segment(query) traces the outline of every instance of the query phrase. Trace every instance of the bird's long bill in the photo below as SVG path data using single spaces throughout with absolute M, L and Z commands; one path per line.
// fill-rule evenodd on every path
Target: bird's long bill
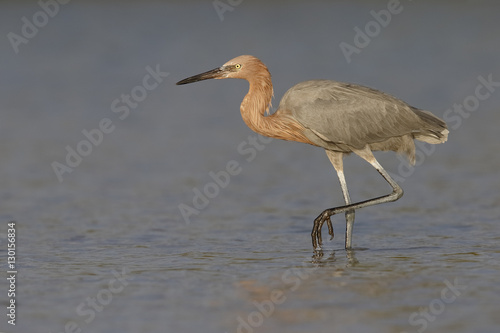
M 220 78 L 222 77 L 224 73 L 223 68 L 222 70 L 220 67 L 197 75 L 195 75 L 180 81 L 176 83 L 176 85 L 180 85 L 187 84 L 209 79 Z

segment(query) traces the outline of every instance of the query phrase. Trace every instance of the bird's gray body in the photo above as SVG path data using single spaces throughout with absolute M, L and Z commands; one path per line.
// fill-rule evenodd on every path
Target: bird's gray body
M 379 91 L 363 86 L 327 80 L 310 80 L 295 85 L 286 92 L 279 105 L 278 112 L 285 113 L 292 117 L 308 130 L 304 133 L 314 143 L 328 150 L 344 153 L 348 153 L 356 149 L 361 149 L 367 145 L 372 150 L 391 150 L 407 155 L 410 161 L 414 162 L 414 149 L 413 139 L 434 143 L 439 143 L 445 141 L 447 133 L 446 124 L 429 112 L 417 109 L 394 97 Z

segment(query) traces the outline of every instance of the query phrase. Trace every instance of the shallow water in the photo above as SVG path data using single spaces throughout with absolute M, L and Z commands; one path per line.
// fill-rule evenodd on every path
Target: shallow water
M 354 44 L 355 27 L 363 28 L 374 19 L 370 12 L 386 9 L 388 2 L 282 2 L 243 2 L 222 14 L 222 22 L 210 0 L 188 4 L 155 2 L 111 4 L 69 2 L 15 52 L 7 37 L 2 40 L 0 150 L 2 157 L 0 172 L 0 249 L 3 264 L 7 256 L 7 222 L 16 221 L 17 249 L 16 326 L 9 325 L 5 313 L 0 321 L 0 332 L 298 332 L 497 332 L 500 325 L 500 273 L 500 186 L 497 130 L 500 93 L 494 85 L 480 90 L 485 97 L 471 102 L 483 80 L 500 81 L 498 4 L 428 4 L 424 2 L 401 2 L 402 10 L 347 62 L 339 44 Z M 343 250 L 344 217 L 334 216 L 335 240 L 325 242 L 322 254 L 313 254 L 310 237 L 313 218 L 325 208 L 343 203 L 336 175 L 322 150 L 305 145 L 260 138 L 246 127 L 237 111 L 248 85 L 241 81 L 216 81 L 176 87 L 177 80 L 215 67 L 240 54 L 253 54 L 264 60 L 274 77 L 276 106 L 284 92 L 296 82 L 314 78 L 327 78 L 373 86 L 447 119 L 451 138 L 445 145 L 420 147 L 416 168 L 410 168 L 390 152 L 376 155 L 406 191 L 398 202 L 357 211 L 352 251 Z M 353 201 L 386 194 L 389 189 L 375 170 L 354 155 L 346 160 L 346 177 Z M 5 3 L 0 13 L 1 35 L 21 33 L 23 16 L 30 18 L 41 9 L 35 2 Z M 157 86 L 138 96 L 150 71 L 162 72 Z M 1 280 L 0 293 L 4 309 L 8 304 L 6 279 Z M 141 100 L 131 106 L 121 100 L 122 95 L 135 93 Z M 56 161 L 72 170 L 57 176 L 52 165 Z M 66 161 L 67 147 L 87 154 Z M 94 134 L 95 145 L 86 146 L 83 130 Z M 179 209 L 182 204 L 198 210 L 184 218 Z M 447 111 L 455 105 L 466 104 L 462 112 Z M 233 172 L 227 180 L 220 174 L 229 168 Z M 108 131 L 101 137 L 93 130 L 100 127 Z M 204 201 L 196 191 L 209 191 Z M 219 174 L 220 186 L 212 177 Z

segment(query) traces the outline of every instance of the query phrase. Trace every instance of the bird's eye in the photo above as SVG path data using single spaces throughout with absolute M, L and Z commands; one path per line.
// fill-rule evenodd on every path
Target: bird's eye
M 236 64 L 235 67 L 236 69 L 240 69 L 241 68 L 241 64 Z

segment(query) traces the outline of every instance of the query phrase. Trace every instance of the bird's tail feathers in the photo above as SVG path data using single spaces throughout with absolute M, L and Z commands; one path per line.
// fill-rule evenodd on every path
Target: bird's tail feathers
M 413 110 L 420 118 L 423 121 L 424 125 L 420 132 L 414 134 L 415 139 L 432 144 L 437 144 L 446 142 L 448 137 L 449 131 L 445 122 L 428 111 L 421 110 L 414 108 Z

